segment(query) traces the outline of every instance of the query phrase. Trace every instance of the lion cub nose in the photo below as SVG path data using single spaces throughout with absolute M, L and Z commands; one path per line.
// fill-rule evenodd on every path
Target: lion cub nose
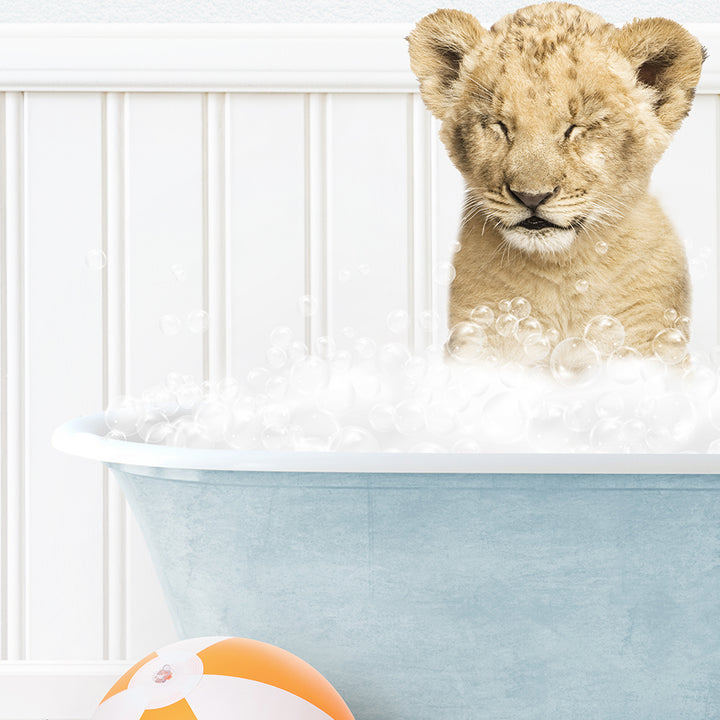
M 557 188 L 550 192 L 537 194 L 518 191 L 511 188 L 508 188 L 511 195 L 515 197 L 520 203 L 532 210 L 535 210 L 539 205 L 547 200 L 555 194 Z

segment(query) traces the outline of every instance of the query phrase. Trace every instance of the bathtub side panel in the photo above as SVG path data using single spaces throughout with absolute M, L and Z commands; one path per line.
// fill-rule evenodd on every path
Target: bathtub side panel
M 693 478 L 675 487 L 655 487 L 647 480 L 622 486 L 618 479 L 588 487 L 548 483 L 542 475 L 515 484 L 505 476 L 469 476 L 463 481 L 418 475 L 397 489 L 370 476 L 326 476 L 324 481 L 291 473 L 277 474 L 264 485 L 157 480 L 120 473 L 121 480 L 148 540 L 181 635 L 230 634 L 249 636 L 285 647 L 313 664 L 334 684 L 356 716 L 364 720 L 478 717 L 523 719 L 595 717 L 607 719 L 713 717 L 720 709 L 717 669 L 720 658 L 720 610 L 716 601 L 720 588 L 720 495 L 706 478 L 693 489 Z

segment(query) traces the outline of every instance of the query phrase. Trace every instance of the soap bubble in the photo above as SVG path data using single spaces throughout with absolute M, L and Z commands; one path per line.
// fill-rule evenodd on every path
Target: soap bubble
M 291 380 L 294 388 L 303 394 L 313 394 L 328 384 L 330 377 L 330 368 L 328 362 L 322 358 L 315 356 L 308 356 L 296 361 L 293 365 L 291 372 Z
M 398 334 L 405 332 L 409 326 L 409 316 L 407 311 L 401 309 L 399 310 L 395 310 L 388 314 L 386 321 L 387 328 L 393 333 Z
M 223 437 L 232 419 L 231 412 L 227 405 L 222 402 L 208 398 L 197 404 L 194 410 L 193 416 L 196 423 L 201 426 L 208 435 Z
M 400 402 L 395 408 L 394 413 L 394 424 L 396 429 L 403 435 L 409 435 L 418 431 L 425 426 L 425 417 L 424 410 L 421 404 L 411 399 Z
M 381 403 L 372 406 L 369 412 L 369 421 L 372 428 L 379 432 L 389 432 L 395 428 L 395 412 L 393 406 L 386 403 Z
M 300 314 L 304 317 L 310 317 L 316 314 L 318 307 L 318 303 L 317 299 L 310 295 L 305 295 L 298 299 L 298 307 Z
M 544 400 L 532 415 L 528 424 L 527 435 L 531 448 L 541 452 L 560 452 L 566 449 L 570 443 L 570 435 L 564 420 L 564 407 L 562 403 Z
M 334 451 L 345 452 L 379 452 L 381 449 L 380 444 L 376 437 L 364 427 L 354 426 L 348 426 L 342 428 L 333 438 L 330 449 Z
M 448 354 L 456 360 L 463 362 L 473 362 L 480 358 L 486 342 L 485 334 L 482 328 L 474 323 L 464 321 L 455 325 L 450 331 L 446 345 Z
M 587 280 L 581 279 L 575 283 L 575 289 L 578 293 L 583 294 L 589 289 L 589 284 Z
M 708 418 L 713 426 L 713 427 L 720 431 L 720 389 L 713 394 L 708 403 Z
M 412 356 L 407 347 L 399 343 L 389 343 L 382 346 L 378 352 L 377 361 L 381 370 L 392 375 L 396 375 L 402 372 Z
M 622 323 L 616 318 L 608 315 L 599 315 L 592 318 L 585 326 L 583 335 L 584 339 L 588 342 L 602 355 L 609 355 L 619 348 L 622 347 L 625 339 L 625 330 Z
M 514 443 L 522 439 L 526 435 L 527 415 L 521 396 L 516 391 L 508 390 L 499 393 L 492 397 L 485 403 L 479 426 L 485 437 L 497 444 L 505 445 Z
M 286 426 L 276 426 L 270 425 L 263 429 L 261 435 L 261 441 L 263 448 L 269 451 L 281 451 L 290 449 L 290 429 Z
M 178 316 L 173 314 L 166 314 L 160 317 L 159 323 L 160 329 L 165 335 L 172 336 L 176 335 L 179 333 L 182 326 L 182 322 Z
M 120 441 L 127 441 L 127 435 L 119 430 L 111 430 L 106 433 L 104 437 L 111 440 Z
M 350 270 L 346 269 L 343 269 L 338 272 L 338 278 L 339 282 L 345 284 L 350 280 L 352 274 Z
M 720 454 L 720 437 L 711 442 L 708 447 L 707 452 L 711 454 Z
M 563 421 L 568 429 L 575 432 L 585 432 L 589 430 L 597 420 L 597 416 L 593 404 L 592 399 L 588 397 L 578 397 L 580 398 L 569 399 L 565 406 L 563 414 Z
M 313 408 L 298 408 L 292 413 L 290 421 L 290 434 L 295 449 L 306 451 L 324 451 L 329 449 L 332 440 L 339 428 L 337 421 L 333 414 L 327 411 Z
M 625 453 L 642 453 L 647 452 L 647 445 L 646 441 L 647 429 L 646 425 L 641 419 L 633 418 L 624 422 L 620 429 L 618 437 L 620 450 Z
M 522 366 L 518 361 L 508 361 L 501 366 L 499 375 L 501 381 L 505 386 L 513 388 L 522 386 L 527 380 L 527 369 Z
M 679 316 L 675 321 L 674 325 L 676 329 L 680 331 L 683 335 L 687 341 L 690 337 L 690 326 L 691 322 L 689 316 Z
M 271 346 L 266 352 L 266 358 L 269 366 L 275 369 L 279 369 L 285 366 L 288 360 L 286 352 L 281 348 L 277 346 Z
M 625 403 L 622 393 L 615 391 L 610 391 L 601 395 L 597 400 L 595 404 L 595 410 L 599 418 L 619 418 L 623 414 L 625 407 Z
M 600 360 L 596 350 L 583 339 L 578 337 L 571 337 L 561 342 L 554 348 L 550 359 L 551 371 L 556 380 L 564 385 L 577 387 L 588 384 L 598 374 L 600 367 Z
M 523 350 L 527 358 L 534 364 L 539 362 L 549 355 L 551 348 L 551 343 L 546 334 L 534 334 L 528 336 L 523 342 Z
M 612 353 L 606 362 L 606 366 L 608 377 L 615 382 L 622 384 L 631 384 L 641 380 L 641 366 L 644 361 L 641 354 L 637 350 L 625 346 L 621 346 Z
M 595 251 L 600 255 L 605 255 L 608 251 L 608 244 L 603 241 L 598 241 L 595 245 Z
M 174 447 L 179 447 L 201 449 L 213 448 L 216 442 L 199 423 L 193 421 L 186 417 L 183 422 L 175 423 L 172 431 L 168 437 L 169 444 Z
M 319 390 L 317 397 L 317 402 L 320 407 L 332 413 L 337 417 L 342 417 L 348 413 L 354 408 L 357 398 L 357 392 L 350 378 L 346 375 L 333 374 L 326 386 Z
M 105 412 L 105 423 L 110 431 L 116 431 L 125 435 L 130 435 L 135 432 L 141 409 L 137 401 L 133 398 L 129 396 L 120 396 L 111 400 Z
M 514 335 L 518 327 L 518 318 L 510 313 L 504 313 L 499 315 L 495 323 L 495 328 L 498 334 L 503 337 L 510 337 Z
M 542 335 L 543 330 L 540 322 L 536 319 L 530 316 L 526 316 L 518 322 L 515 332 L 515 337 L 518 342 L 522 344 L 531 336 L 538 335 Z
M 296 361 L 308 356 L 308 349 L 304 342 L 297 340 L 293 340 L 287 348 L 287 353 L 289 360 Z
M 333 356 L 330 362 L 333 371 L 344 372 L 348 371 L 351 369 L 353 362 L 353 358 L 350 351 L 342 349 L 337 351 Z
M 418 318 L 418 322 L 419 326 L 422 330 L 430 332 L 436 330 L 440 322 L 439 314 L 430 310 L 426 310 L 421 312 Z
M 200 385 L 199 385 L 191 379 L 187 379 L 175 392 L 175 396 L 179 406 L 183 409 L 192 409 L 201 399 L 203 395 L 203 391 Z
M 376 350 L 376 345 L 375 341 L 367 337 L 361 337 L 356 340 L 354 347 L 359 357 L 366 360 L 374 357 Z
M 259 393 L 266 390 L 268 381 L 270 377 L 270 372 L 267 368 L 261 367 L 256 367 L 249 370 L 246 377 L 248 385 L 252 390 Z
M 682 379 L 682 388 L 685 393 L 696 398 L 700 401 L 712 396 L 716 389 L 718 384 L 718 378 L 716 372 L 706 364 L 693 363 L 693 365 L 684 372 Z
M 652 346 L 655 355 L 667 365 L 675 365 L 681 362 L 687 356 L 687 340 L 684 334 L 679 330 L 675 328 L 667 328 L 657 333 L 653 341 Z
M 444 435 L 453 431 L 456 427 L 456 415 L 451 409 L 442 403 L 434 403 L 427 406 L 425 410 L 425 424 L 429 432 L 434 435 Z
M 470 316 L 472 321 L 473 322 L 483 328 L 487 328 L 493 325 L 495 317 L 492 309 L 486 305 L 479 305 L 472 309 Z
M 433 272 L 434 279 L 437 284 L 445 286 L 450 285 L 456 276 L 456 270 L 452 263 L 444 262 L 436 265 Z
M 671 392 L 655 397 L 647 398 L 640 411 L 642 418 L 647 425 L 647 442 L 650 449 L 656 452 L 667 452 L 678 449 L 690 437 L 696 426 L 696 414 L 692 403 L 686 395 L 676 392 Z
M 102 249 L 93 249 L 88 251 L 85 257 L 85 263 L 88 268 L 92 270 L 99 270 L 106 266 L 106 256 Z
M 288 348 L 293 338 L 293 332 L 288 326 L 278 326 L 271 331 L 270 338 L 271 344 L 276 347 L 284 349 Z
M 318 356 L 327 360 L 330 360 L 335 354 L 337 347 L 335 340 L 333 338 L 326 336 L 320 336 L 313 341 L 313 353 Z
M 265 389 L 269 398 L 276 401 L 284 398 L 287 394 L 289 383 L 288 378 L 283 375 L 275 375 L 268 378 Z
M 187 319 L 187 325 L 190 332 L 197 334 L 205 332 L 209 326 L 209 314 L 203 310 L 196 310 L 189 313 Z
M 673 308 L 669 308 L 664 311 L 663 316 L 665 321 L 669 326 L 673 326 L 678 317 L 677 311 Z
M 518 320 L 522 320 L 530 316 L 531 310 L 531 305 L 529 301 L 522 297 L 515 297 L 510 301 L 509 312 L 511 314 L 518 318 Z
M 606 453 L 618 452 L 622 452 L 622 442 L 620 436 L 623 424 L 618 418 L 601 418 L 593 427 L 590 433 L 590 443 L 594 451 Z
M 505 299 L 498 302 L 498 307 L 500 314 L 511 314 L 511 299 Z
M 224 440 L 227 446 L 233 449 L 240 450 L 254 450 L 260 446 L 260 427 L 253 413 L 243 415 L 235 405 L 233 408 L 233 421 L 228 428 L 224 436 Z
M 150 431 L 154 426 L 168 422 L 168 418 L 166 414 L 158 409 L 152 407 L 148 407 L 138 414 L 134 432 L 145 442 L 155 442 L 148 439 L 150 435 Z
M 287 426 L 290 420 L 290 409 L 286 404 L 275 402 L 271 402 L 263 405 L 260 411 L 260 416 L 264 427 L 274 427 L 278 428 Z
M 554 348 L 559 341 L 560 335 L 557 329 L 553 328 L 550 328 L 545 331 L 544 335 L 549 340 L 550 346 Z

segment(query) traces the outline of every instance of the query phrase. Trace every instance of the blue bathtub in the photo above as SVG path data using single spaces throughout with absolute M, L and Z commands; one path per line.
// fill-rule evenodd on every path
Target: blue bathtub
M 144 533 L 180 636 L 239 635 L 274 643 L 298 655 L 320 670 L 342 695 L 358 720 L 697 720 L 720 717 L 720 461 L 713 455 L 452 455 L 280 453 L 176 449 L 106 439 L 102 413 L 69 423 L 58 430 L 53 441 L 62 450 L 107 463 L 120 483 Z

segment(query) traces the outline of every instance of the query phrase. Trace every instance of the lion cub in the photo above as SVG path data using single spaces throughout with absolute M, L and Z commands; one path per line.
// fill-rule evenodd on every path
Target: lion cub
M 517 10 L 486 30 L 473 16 L 457 10 L 439 10 L 422 19 L 408 37 L 410 58 L 426 106 L 442 122 L 440 136 L 466 183 L 466 201 L 450 294 L 450 326 L 469 319 L 474 307 L 520 296 L 530 300 L 533 315 L 558 338 L 581 336 L 589 319 L 601 314 L 617 317 L 626 328 L 625 344 L 650 355 L 654 336 L 667 325 L 663 315 L 670 307 L 680 315 L 689 315 L 690 291 L 685 251 L 664 212 L 647 192 L 651 173 L 692 104 L 705 53 L 698 40 L 673 21 L 660 18 L 637 20 L 618 29 L 593 13 L 571 4 L 548 2 Z M 496 350 L 507 355 L 517 352 L 518 345 L 498 336 Z

